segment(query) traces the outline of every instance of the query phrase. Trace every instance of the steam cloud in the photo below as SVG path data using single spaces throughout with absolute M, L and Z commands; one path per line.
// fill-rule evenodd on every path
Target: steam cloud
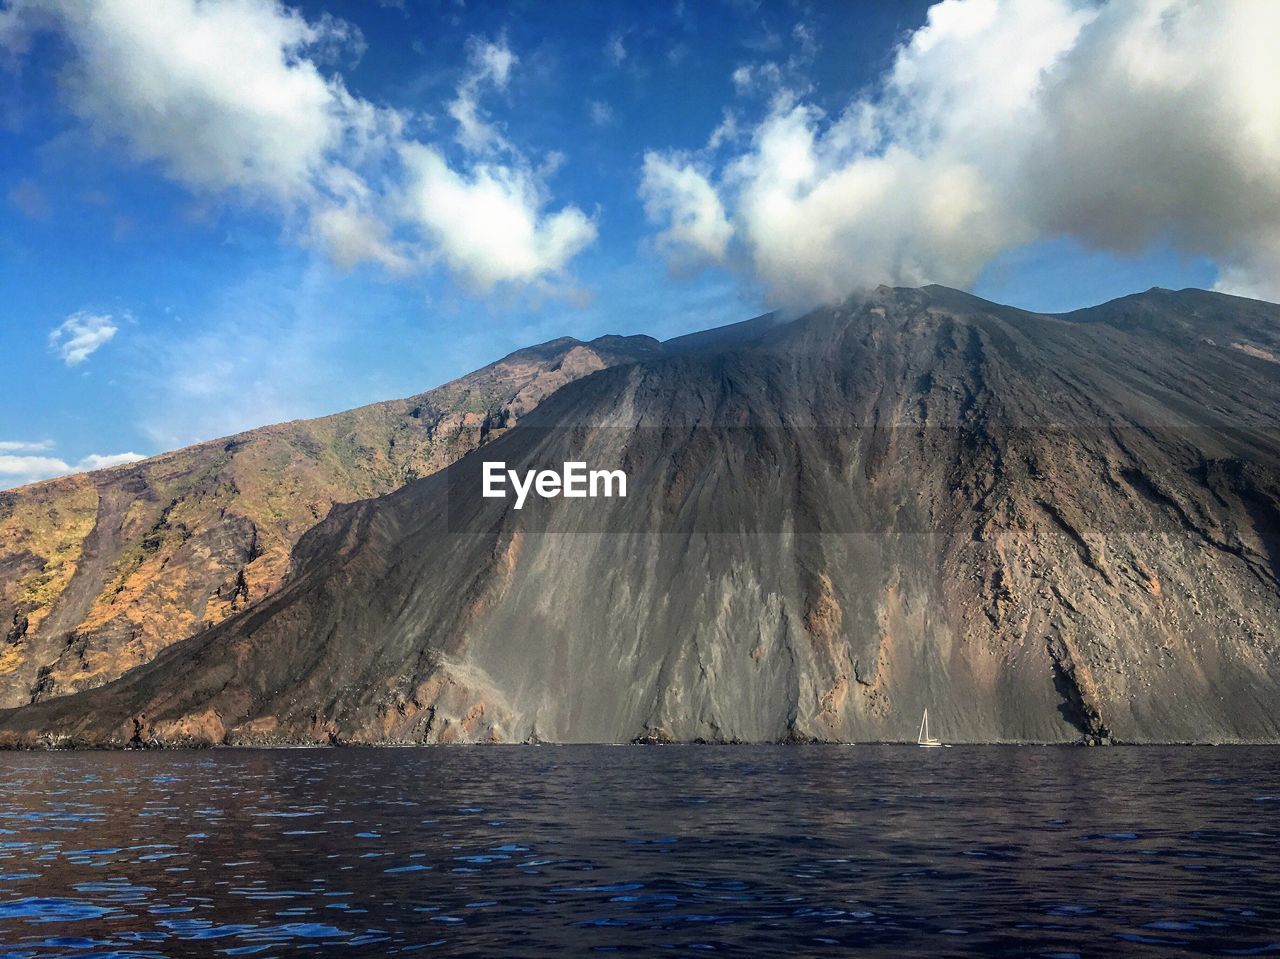
M 1220 266 L 1220 290 L 1280 300 L 1280 34 L 1280 5 L 1269 0 L 1127 0 L 1089 6 L 1062 0 L 945 0 L 930 9 L 926 23 L 903 42 L 876 88 L 831 117 L 784 85 L 775 88 L 767 113 L 735 150 L 717 148 L 716 139 L 698 153 L 649 152 L 645 158 L 640 195 L 670 257 L 744 264 L 766 284 L 779 305 L 801 308 L 882 283 L 970 285 L 986 262 L 1004 249 L 1039 239 L 1069 236 L 1092 248 L 1131 254 L 1160 241 L 1186 254 L 1208 256 Z

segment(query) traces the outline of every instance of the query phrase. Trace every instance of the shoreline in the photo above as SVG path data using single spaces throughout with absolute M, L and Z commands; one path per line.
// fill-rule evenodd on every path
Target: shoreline
M 219 743 L 77 744 L 0 744 L 0 753 L 147 752 L 193 752 L 248 750 L 413 750 L 478 748 L 483 749 L 540 747 L 555 748 L 581 748 L 670 747 L 680 748 L 765 747 L 920 747 L 915 741 L 808 741 L 780 740 L 721 742 L 691 740 L 663 742 L 485 742 L 417 743 L 387 742 L 329 743 L 250 742 Z M 1056 741 L 1001 740 L 945 743 L 948 748 L 1052 748 L 1071 749 L 1101 747 L 1112 749 L 1274 747 L 1280 747 L 1280 742 L 1270 740 L 1113 742 L 1099 743 Z

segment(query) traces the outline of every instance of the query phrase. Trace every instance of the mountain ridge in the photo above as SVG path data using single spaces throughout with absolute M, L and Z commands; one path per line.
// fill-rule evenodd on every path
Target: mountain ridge
M 0 705 L 15 705 L 100 684 L 151 658 L 157 651 L 275 591 L 286 573 L 288 554 L 300 534 L 324 516 L 332 504 L 377 495 L 440 467 L 509 427 L 561 384 L 616 362 L 630 361 L 662 347 L 653 337 L 609 335 L 585 343 L 569 336 L 520 349 L 474 372 L 412 397 L 369 404 L 326 416 L 271 424 L 159 454 L 137 463 L 49 480 L 0 493 Z
M 1141 295 L 1066 315 L 1036 314 L 936 288 L 886 291 L 768 328 L 744 342 L 615 365 L 559 389 L 490 449 L 512 464 L 551 464 L 570 457 L 629 464 L 636 495 L 586 514 L 561 499 L 519 513 L 474 496 L 476 455 L 382 497 L 341 505 L 296 544 L 293 577 L 282 590 L 101 689 L 0 714 L 0 733 L 9 745 L 544 741 L 871 741 L 911 736 L 926 704 L 946 738 L 958 741 L 1276 741 L 1277 652 L 1273 624 L 1280 615 L 1280 497 L 1274 417 L 1280 406 L 1280 368 L 1250 351 L 1280 352 L 1280 307 L 1211 293 Z

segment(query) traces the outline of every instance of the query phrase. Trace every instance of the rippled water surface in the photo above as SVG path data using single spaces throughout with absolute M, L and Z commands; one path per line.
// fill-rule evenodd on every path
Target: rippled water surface
M 836 955 L 857 948 L 884 955 L 984 953 L 1057 956 L 1125 953 L 1280 954 L 1280 748 L 1186 748 L 642 747 L 542 747 L 0 754 L 0 956 L 393 955 L 419 951 L 445 955 L 677 954 Z

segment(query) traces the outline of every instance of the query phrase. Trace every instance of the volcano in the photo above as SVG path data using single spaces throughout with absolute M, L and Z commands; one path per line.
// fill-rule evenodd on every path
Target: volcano
M 934 286 L 879 291 L 784 322 L 761 320 L 644 351 L 562 385 L 505 432 L 443 469 L 379 497 L 339 504 L 297 541 L 280 588 L 102 687 L 0 713 L 0 736 L 7 745 L 710 741 L 914 741 L 923 708 L 947 742 L 1280 742 L 1280 306 L 1196 290 L 1151 291 L 1064 315 L 1035 314 Z M 518 473 L 576 462 L 627 474 L 625 498 L 532 497 L 524 505 L 481 495 L 483 463 L 499 461 Z

